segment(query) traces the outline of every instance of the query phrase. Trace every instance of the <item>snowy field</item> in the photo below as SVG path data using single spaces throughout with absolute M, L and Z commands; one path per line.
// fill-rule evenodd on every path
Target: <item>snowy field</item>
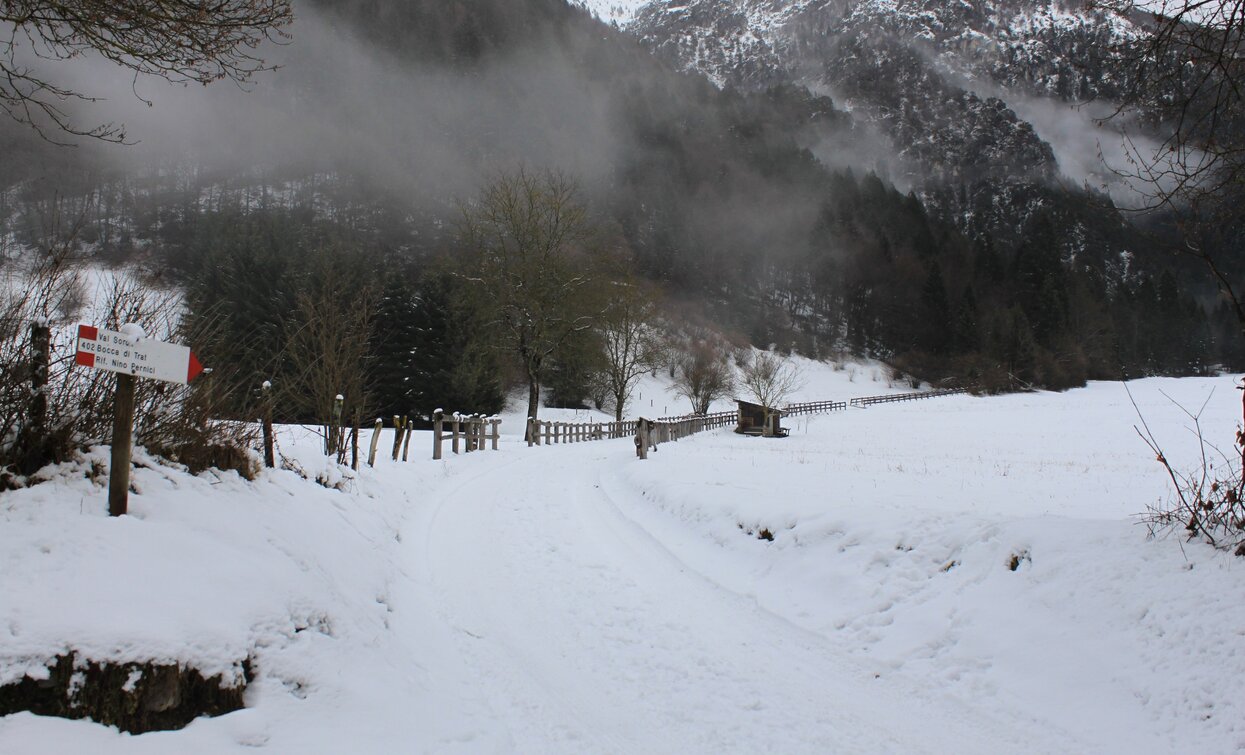
M 196 721 L 182 731 L 129 736 L 95 724 L 18 714 L 0 720 L 0 753 L 424 752 L 689 753 L 754 752 L 1092 752 L 1221 753 L 1245 750 L 1245 561 L 1179 538 L 1149 540 L 1134 515 L 1168 495 L 1164 474 L 1132 429 L 1136 414 L 1121 383 L 1100 383 L 1081 390 L 990 398 L 957 396 L 796 418 L 789 439 L 758 439 L 716 430 L 662 446 L 646 462 L 635 461 L 629 439 L 529 449 L 519 440 L 521 406 L 505 415 L 502 449 L 432 462 L 427 432 L 412 439 L 410 463 L 381 462 L 355 476 L 316 461 L 314 437 L 287 427 L 280 446 L 308 474 L 338 483 L 332 490 L 289 471 L 266 472 L 255 484 L 213 473 L 195 477 L 139 458 L 130 518 L 107 518 L 105 480 L 91 476 L 91 464 L 106 464 L 106 450 L 47 472 L 48 483 L 0 496 L 0 684 L 19 678 L 70 647 L 102 660 L 178 660 L 229 675 L 249 655 L 259 669 L 242 712 Z M 1129 385 L 1147 420 L 1178 465 L 1194 462 L 1189 421 L 1167 396 L 1197 410 L 1211 436 L 1230 445 L 1241 400 L 1230 379 L 1140 380 Z M 875 366 L 806 365 L 803 399 L 838 399 L 903 390 Z M 657 377 L 645 381 L 631 416 L 683 410 Z

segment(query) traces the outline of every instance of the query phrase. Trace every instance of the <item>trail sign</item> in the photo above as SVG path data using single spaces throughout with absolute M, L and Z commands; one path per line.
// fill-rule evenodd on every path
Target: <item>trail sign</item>
M 190 382 L 203 371 L 202 365 L 187 346 L 149 339 L 86 325 L 79 325 L 75 362 L 81 366 L 145 378 L 183 384 Z
M 141 326 L 126 324 L 118 332 L 79 324 L 75 360 L 76 365 L 117 373 L 109 482 L 109 512 L 113 517 L 127 514 L 136 380 L 139 377 L 183 384 L 188 383 L 205 370 L 188 347 L 145 338 Z

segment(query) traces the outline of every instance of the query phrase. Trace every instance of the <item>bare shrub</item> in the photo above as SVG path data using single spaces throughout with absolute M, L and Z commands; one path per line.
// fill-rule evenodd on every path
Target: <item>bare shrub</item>
M 1133 401 L 1142 425 L 1135 429 L 1167 473 L 1176 493 L 1169 501 L 1149 506 L 1142 519 L 1153 536 L 1182 527 L 1190 540 L 1200 538 L 1216 548 L 1233 549 L 1236 555 L 1245 557 L 1245 429 L 1238 424 L 1233 452 L 1229 455 L 1207 440 L 1202 430 L 1200 417 L 1210 399 L 1210 395 L 1196 414 L 1172 400 L 1191 420 L 1198 445 L 1199 460 L 1189 472 L 1181 472 L 1174 467 Z
M 679 395 L 686 397 L 691 402 L 693 413 L 706 414 L 713 400 L 730 395 L 734 387 L 734 376 L 726 355 L 708 342 L 701 342 L 696 344 L 677 361 L 674 387 Z
M 109 286 L 98 292 L 91 310 L 87 311 L 80 268 L 65 254 L 45 254 L 28 273 L 5 280 L 0 306 L 0 447 L 0 487 L 16 486 L 41 466 L 70 459 L 75 451 L 110 442 L 115 384 L 114 374 L 75 366 L 75 321 L 81 319 L 111 330 L 127 322 L 140 325 L 151 337 L 161 340 L 181 340 L 181 305 L 176 293 L 158 291 L 127 272 L 112 274 Z M 211 467 L 234 469 L 251 478 L 256 468 L 248 450 L 253 430 L 239 423 L 217 422 L 217 405 L 210 376 L 189 387 L 142 379 L 136 386 L 135 442 L 196 472 Z M 34 378 L 40 328 L 44 328 L 48 339 L 46 373 L 39 381 Z

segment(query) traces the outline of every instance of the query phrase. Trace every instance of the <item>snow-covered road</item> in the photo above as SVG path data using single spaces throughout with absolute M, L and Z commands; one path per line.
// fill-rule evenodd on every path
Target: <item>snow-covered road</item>
M 548 449 L 516 456 L 460 483 L 412 525 L 422 530 L 420 539 L 407 538 L 440 617 L 452 627 L 464 659 L 474 668 L 480 692 L 500 720 L 510 723 L 511 749 L 516 752 L 958 752 L 1033 751 L 1039 732 L 1019 720 L 1000 721 L 958 703 L 938 691 L 899 677 L 882 677 L 847 657 L 834 642 L 796 626 L 690 570 L 615 506 L 614 496 L 634 494 L 619 482 L 614 471 L 627 460 L 628 440 Z

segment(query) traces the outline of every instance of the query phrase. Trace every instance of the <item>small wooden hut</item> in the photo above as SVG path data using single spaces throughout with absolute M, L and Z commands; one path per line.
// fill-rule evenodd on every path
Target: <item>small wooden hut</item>
M 768 409 L 761 405 L 737 399 L 739 419 L 736 432 L 741 434 L 768 437 L 787 437 L 787 430 L 781 427 L 781 411 L 777 409 Z

